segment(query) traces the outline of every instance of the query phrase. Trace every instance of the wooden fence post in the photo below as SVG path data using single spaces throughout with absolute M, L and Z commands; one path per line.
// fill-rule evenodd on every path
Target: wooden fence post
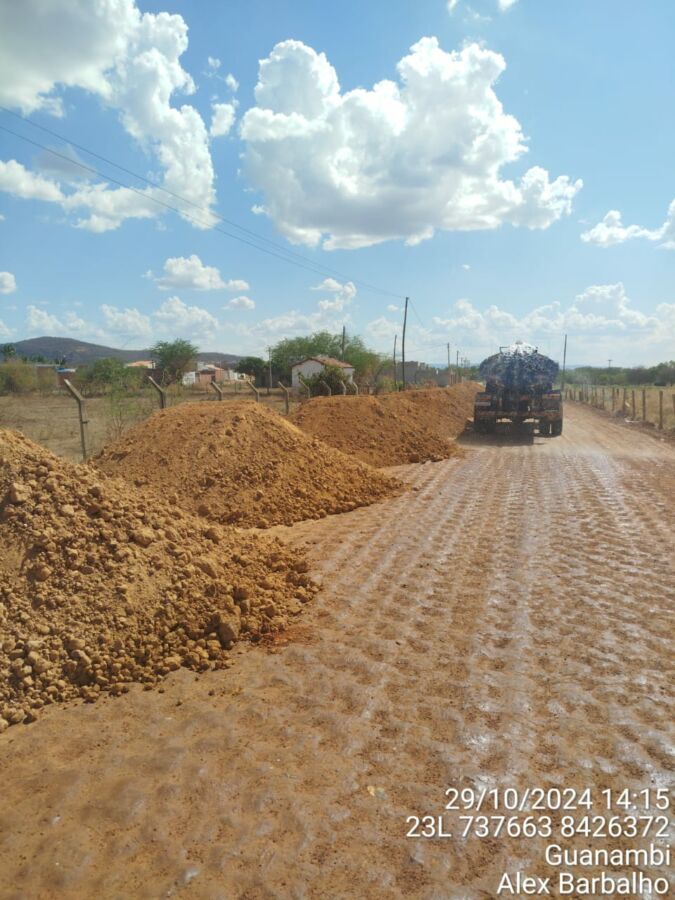
M 290 410 L 290 401 L 289 397 L 290 393 L 290 389 L 285 386 L 280 380 L 278 383 L 279 388 L 281 388 L 284 393 L 285 411 L 286 415 L 288 415 Z
M 167 404 L 166 401 L 166 390 L 162 387 L 149 375 L 147 375 L 148 380 L 157 392 L 159 397 L 159 401 L 160 409 L 165 409 Z
M 636 409 L 635 394 L 635 390 L 631 388 L 631 415 L 633 420 L 637 419 L 636 418 Z
M 71 395 L 76 400 L 78 407 L 78 414 L 80 429 L 81 447 L 83 460 L 86 461 L 87 457 L 87 430 L 88 420 L 86 414 L 86 408 L 85 401 L 81 394 L 72 384 L 68 379 L 64 379 L 63 384 Z
M 615 393 L 616 389 L 613 385 L 612 387 L 612 391 L 611 410 L 613 414 L 615 410 L 615 404 L 616 400 Z
M 626 415 L 627 399 L 627 389 L 625 386 L 623 389 L 622 403 L 622 407 L 621 409 L 622 415 Z
M 601 401 L 603 412 L 605 408 L 605 388 L 603 385 L 602 390 L 601 397 Z
M 664 425 L 663 406 L 663 392 L 661 389 L 659 392 L 659 429 L 663 430 Z M 674 408 L 675 406 L 675 394 L 673 398 L 674 402 Z
M 251 380 L 247 379 L 246 382 L 254 394 L 255 396 L 255 402 L 259 402 L 259 391 L 253 384 Z
M 647 422 L 646 407 L 646 389 L 642 388 L 642 418 L 643 422 Z
M 325 387 L 328 393 L 328 397 L 332 396 L 332 391 L 328 383 L 322 378 L 323 379 L 320 379 L 321 382 Z
M 223 400 L 223 388 L 214 381 L 210 382 L 212 388 L 215 390 L 218 396 L 218 400 L 221 401 Z
M 311 399 L 311 389 L 309 385 L 301 374 L 299 374 L 298 377 L 299 382 L 302 386 L 306 390 L 308 399 Z

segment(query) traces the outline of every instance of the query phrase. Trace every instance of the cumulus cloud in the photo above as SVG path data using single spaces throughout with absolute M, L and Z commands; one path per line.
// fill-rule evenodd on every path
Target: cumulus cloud
M 236 112 L 234 103 L 214 103 L 212 106 L 212 119 L 209 134 L 213 137 L 224 136 L 229 133 L 234 123 Z
M 230 90 L 234 93 L 238 92 L 239 87 L 239 83 L 233 74 L 229 73 L 225 76 L 224 81 Z
M 6 271 L 0 271 L 0 294 L 9 294 L 15 292 L 17 288 L 16 281 L 14 274 Z
M 328 293 L 330 297 L 325 299 L 319 300 L 318 305 L 319 309 L 325 311 L 341 311 L 352 302 L 357 292 L 355 285 L 350 281 L 345 283 L 341 283 L 332 278 L 325 278 L 321 283 L 311 288 L 311 290 Z
M 46 201 L 61 202 L 64 198 L 59 185 L 52 180 L 43 177 L 26 169 L 23 165 L 14 160 L 0 161 L 0 190 L 24 199 L 34 199 Z
M 72 312 L 67 312 L 60 318 L 34 305 L 29 305 L 26 311 L 25 328 L 28 335 L 54 336 L 67 335 L 80 337 L 101 338 L 106 335 L 99 327 L 87 322 Z
M 661 226 L 655 229 L 650 229 L 637 225 L 624 226 L 621 213 L 617 210 L 610 210 L 605 216 L 602 221 L 587 231 L 581 234 L 581 240 L 587 243 L 602 247 L 607 247 L 623 243 L 629 240 L 640 238 L 651 241 L 660 242 L 660 246 L 667 249 L 675 249 L 675 198 L 670 204 L 665 221 Z
M 506 63 L 501 55 L 473 43 L 456 52 L 445 52 L 433 36 L 418 41 L 397 65 L 399 81 L 381 81 L 372 88 L 341 92 L 337 74 L 325 56 L 296 40 L 282 41 L 260 65 L 254 105 L 243 117 L 239 131 L 245 143 L 244 166 L 249 179 L 265 198 L 256 210 L 267 214 L 290 241 L 312 245 L 322 243 L 325 249 L 363 247 L 398 238 L 413 244 L 432 237 L 436 230 L 494 229 L 505 223 L 543 229 L 570 212 L 573 199 L 583 183 L 563 175 L 551 180 L 545 169 L 533 166 L 517 181 L 500 178 L 500 168 L 519 159 L 528 150 L 518 120 L 506 113 L 493 88 Z
M 251 310 L 255 308 L 255 302 L 246 296 L 240 296 L 230 300 L 227 305 L 228 308 Z
M 514 6 L 517 0 L 498 0 L 498 6 L 499 10 L 503 12 L 509 9 Z
M 146 275 L 154 280 L 161 290 L 177 290 L 186 289 L 204 291 L 221 290 L 227 287 L 216 267 L 204 265 L 201 260 L 195 253 L 188 257 L 181 257 L 167 258 L 163 267 L 163 275 L 155 278 L 150 270 Z
M 148 337 L 152 335 L 152 328 L 149 316 L 145 315 L 135 308 L 120 309 L 116 307 L 105 304 L 100 307 L 107 332 L 117 336 L 124 336 L 129 338 Z
M 248 291 L 251 287 L 247 281 L 240 279 L 232 279 L 225 282 L 224 286 L 226 290 L 235 292 L 242 291 Z
M 643 362 L 648 356 L 654 361 L 671 356 L 675 337 L 675 303 L 661 303 L 651 312 L 635 309 L 623 284 L 619 283 L 591 285 L 567 303 L 556 301 L 541 305 L 519 315 L 495 305 L 480 310 L 468 297 L 457 300 L 444 315 L 434 317 L 428 329 L 414 322 L 409 324 L 409 346 L 412 353 L 428 357 L 427 348 L 436 353 L 438 345 L 447 340 L 477 361 L 498 349 L 499 345 L 521 339 L 538 346 L 556 357 L 562 346 L 562 338 L 565 333 L 569 335 L 572 358 L 582 362 L 599 363 L 610 356 L 617 360 L 622 354 L 625 360 L 634 359 L 635 348 L 639 347 Z M 394 334 L 400 333 L 400 323 L 385 317 L 378 317 L 367 325 L 366 332 L 379 349 L 387 350 Z
M 12 330 L 0 319 L 0 337 L 10 337 L 12 334 Z
M 28 113 L 38 110 L 60 114 L 63 110 L 60 92 L 65 88 L 81 88 L 98 97 L 102 103 L 118 111 L 123 125 L 130 136 L 162 165 L 162 186 L 207 210 L 195 217 L 193 209 L 186 209 L 183 216 L 198 227 L 210 228 L 216 220 L 207 212 L 215 201 L 214 174 L 209 148 L 209 136 L 204 122 L 195 108 L 185 103 L 178 108 L 171 105 L 174 94 L 192 94 L 195 89 L 192 79 L 179 62 L 188 45 L 187 26 L 180 15 L 141 13 L 134 0 L 102 0 L 96 3 L 74 0 L 51 4 L 38 0 L 25 0 L 19 5 L 0 5 L 0 102 Z M 31 180 L 15 169 L 8 190 L 21 196 L 61 203 L 66 211 L 84 209 L 83 216 L 75 224 L 98 233 L 116 228 L 128 217 L 147 218 L 164 212 L 152 199 L 158 192 L 150 187 L 137 193 L 103 183 L 85 187 L 64 198 L 60 184 L 33 176 Z M 49 52 L 45 52 L 45 34 L 48 38 Z M 20 166 L 13 160 L 4 165 Z
M 179 297 L 175 296 L 166 300 L 153 315 L 154 320 L 173 334 L 204 335 L 211 335 L 218 327 L 218 322 L 213 315 L 204 308 L 186 305 Z

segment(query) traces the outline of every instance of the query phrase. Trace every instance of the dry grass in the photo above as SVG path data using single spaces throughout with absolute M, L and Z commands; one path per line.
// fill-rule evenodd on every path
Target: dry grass
M 80 430 L 76 402 L 64 391 L 55 391 L 49 394 L 39 393 L 0 396 L 0 427 L 15 429 L 59 455 L 72 460 L 81 460 Z M 152 414 L 158 407 L 158 398 L 153 388 L 147 388 L 137 394 L 121 396 L 88 398 L 86 402 L 88 421 L 88 445 L 90 454 L 97 453 L 108 443 L 116 439 L 129 427 Z M 217 402 L 214 390 L 174 388 L 169 389 L 169 406 L 187 402 Z M 268 397 L 265 388 L 260 393 L 260 402 L 281 413 L 284 413 L 284 399 L 281 390 L 273 390 Z M 236 392 L 232 386 L 226 386 L 223 402 L 249 400 L 254 403 L 254 395 L 250 390 L 240 386 Z
M 623 387 L 615 389 L 614 406 L 612 402 L 612 387 L 606 387 L 604 391 L 604 409 L 609 412 L 619 413 L 623 410 L 625 417 L 650 423 L 658 427 L 659 419 L 659 394 L 663 393 L 663 418 L 664 430 L 675 430 L 675 386 L 661 388 L 655 387 L 628 386 L 625 390 L 625 407 L 624 404 L 624 391 Z M 602 388 L 598 386 L 595 390 L 595 402 L 591 399 L 591 404 L 603 409 L 603 399 Z M 645 402 L 644 415 L 643 414 L 643 389 Z M 572 386 L 576 392 L 580 389 L 576 386 Z M 633 397 L 636 406 L 633 410 Z

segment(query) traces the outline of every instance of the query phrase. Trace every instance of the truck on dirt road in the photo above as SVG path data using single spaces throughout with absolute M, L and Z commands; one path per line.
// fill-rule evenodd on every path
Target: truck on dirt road
M 490 433 L 495 431 L 499 422 L 507 422 L 518 426 L 530 421 L 538 430 L 540 435 L 560 436 L 563 426 L 563 413 L 561 390 L 554 390 L 553 383 L 559 368 L 557 363 L 540 353 L 536 348 L 519 341 L 509 347 L 501 347 L 499 353 L 489 357 L 482 362 L 479 369 L 479 377 L 485 381 L 485 390 L 476 394 L 474 405 L 474 431 L 480 433 Z

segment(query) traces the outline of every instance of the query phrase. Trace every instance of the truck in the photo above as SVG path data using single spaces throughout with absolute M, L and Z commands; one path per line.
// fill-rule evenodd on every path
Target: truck
M 477 393 L 474 402 L 474 431 L 478 433 L 491 433 L 496 431 L 497 424 L 505 422 L 518 426 L 530 421 L 542 436 L 557 436 L 563 433 L 563 408 L 561 391 L 554 389 L 554 382 L 559 368 L 557 363 L 539 352 L 536 347 L 518 341 L 509 347 L 500 347 L 499 353 L 484 359 L 479 368 L 479 376 L 485 383 L 485 390 Z

